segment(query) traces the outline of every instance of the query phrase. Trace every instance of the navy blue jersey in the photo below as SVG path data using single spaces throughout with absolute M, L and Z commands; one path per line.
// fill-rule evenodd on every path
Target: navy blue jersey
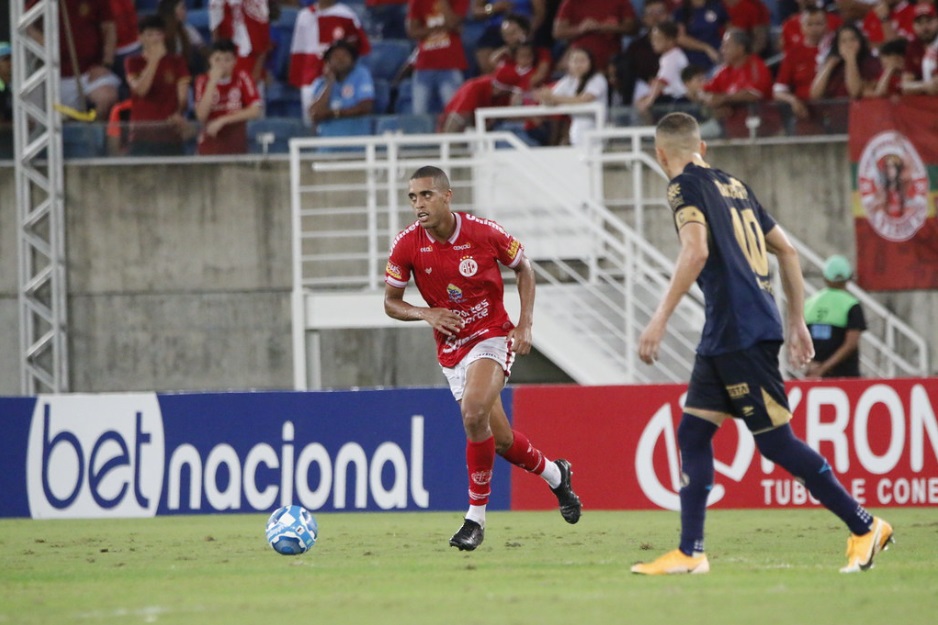
M 760 204 L 748 186 L 725 172 L 691 163 L 668 186 L 668 196 L 678 230 L 688 222 L 702 223 L 708 230 L 709 257 L 697 281 L 705 296 L 706 319 L 697 353 L 708 356 L 746 349 L 761 341 L 783 341 L 783 331 L 771 284 L 765 235 L 775 227 L 776 223 Z

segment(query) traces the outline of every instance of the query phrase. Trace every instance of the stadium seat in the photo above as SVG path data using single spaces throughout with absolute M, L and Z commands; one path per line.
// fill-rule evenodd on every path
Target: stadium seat
M 414 47 L 410 40 L 381 40 L 372 43 L 372 52 L 362 58 L 362 62 L 369 68 L 375 80 L 382 79 L 388 81 L 392 81 L 407 61 Z
M 391 92 L 390 86 L 387 80 L 379 79 L 374 79 L 375 95 L 373 113 L 377 115 L 381 115 L 387 112 L 390 104 Z
M 317 126 L 317 136 L 324 137 L 359 136 L 372 135 L 374 130 L 375 118 L 369 115 L 352 118 L 343 118 L 322 123 Z
M 94 158 L 103 156 L 105 152 L 105 123 L 67 123 L 62 125 L 63 154 L 65 158 Z
M 273 153 L 289 153 L 289 140 L 294 137 L 307 136 L 309 131 L 300 118 L 263 118 L 249 121 L 247 128 L 248 132 L 249 152 L 254 154 Z
M 394 112 L 398 114 L 408 114 L 412 113 L 412 83 L 411 79 L 404 79 L 397 87 L 396 98 L 394 102 Z
M 379 117 L 376 121 L 375 130 L 375 134 L 379 135 L 389 132 L 395 132 L 399 131 L 405 134 L 426 134 L 434 132 L 434 124 L 432 116 L 426 115 L 419 115 L 407 114 L 405 115 L 390 115 Z
M 142 16 L 147 14 L 156 13 L 158 8 L 159 0 L 135 0 L 135 8 L 138 16 Z
M 209 12 L 207 8 L 201 9 L 194 9 L 187 11 L 187 22 L 198 30 L 204 41 L 208 42 L 212 41 Z
M 296 119 L 302 119 L 303 115 L 301 100 L 300 91 L 292 86 L 284 82 L 272 81 L 266 85 L 266 100 L 265 109 L 267 117 L 284 117 Z
M 293 32 L 299 10 L 295 7 L 282 7 L 280 18 L 271 24 L 270 32 L 271 40 L 271 51 L 268 57 L 266 66 L 268 71 L 276 80 L 287 81 L 290 59 L 290 50 Z
M 465 73 L 466 78 L 474 77 L 478 75 L 479 71 L 475 53 L 478 41 L 488 25 L 485 20 L 465 20 L 462 25 L 462 32 L 461 37 L 468 67 Z

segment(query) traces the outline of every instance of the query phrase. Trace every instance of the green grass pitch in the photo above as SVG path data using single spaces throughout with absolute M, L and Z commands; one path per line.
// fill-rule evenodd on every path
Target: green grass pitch
M 678 514 L 671 512 L 610 512 L 586 510 L 579 524 L 568 527 L 556 512 L 489 512 L 485 544 L 474 553 L 460 553 L 446 543 L 461 521 L 460 513 L 373 513 L 317 515 L 321 537 L 311 552 L 297 557 L 279 556 L 264 540 L 265 515 L 181 516 L 139 520 L 0 521 L 0 624 L 139 623 L 218 625 L 265 624 L 510 624 L 761 625 L 932 625 L 938 621 L 938 509 L 918 508 L 876 510 L 895 526 L 897 544 L 877 558 L 875 569 L 856 575 L 841 575 L 847 532 L 831 514 L 820 510 L 709 511 L 707 540 L 711 574 L 645 578 L 628 572 L 632 563 L 653 557 L 677 545 Z

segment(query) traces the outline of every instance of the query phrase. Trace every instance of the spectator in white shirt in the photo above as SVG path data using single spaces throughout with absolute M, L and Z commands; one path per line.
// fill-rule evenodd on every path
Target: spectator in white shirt
M 649 92 L 639 99 L 635 105 L 644 122 L 649 123 L 653 122 L 650 112 L 654 105 L 679 102 L 687 102 L 686 90 L 680 74 L 688 64 L 687 56 L 678 45 L 679 28 L 674 22 L 669 21 L 656 25 L 651 32 L 651 43 L 655 52 L 659 54 L 659 71 L 651 82 Z
M 602 72 L 598 71 L 591 56 L 585 49 L 574 46 L 568 49 L 566 55 L 566 74 L 551 87 L 544 87 L 534 91 L 534 98 L 540 103 L 548 105 L 582 104 L 596 102 L 606 107 L 608 98 L 608 83 Z M 585 132 L 596 127 L 594 114 L 590 113 L 572 115 L 568 133 L 561 134 L 560 143 L 579 146 L 586 142 Z

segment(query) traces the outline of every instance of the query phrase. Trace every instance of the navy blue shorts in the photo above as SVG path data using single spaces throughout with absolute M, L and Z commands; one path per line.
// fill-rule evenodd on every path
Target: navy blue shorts
M 684 407 L 727 413 L 744 421 L 751 432 L 760 432 L 788 423 L 792 418 L 778 362 L 781 342 L 761 342 L 748 349 L 715 356 L 696 356 Z

